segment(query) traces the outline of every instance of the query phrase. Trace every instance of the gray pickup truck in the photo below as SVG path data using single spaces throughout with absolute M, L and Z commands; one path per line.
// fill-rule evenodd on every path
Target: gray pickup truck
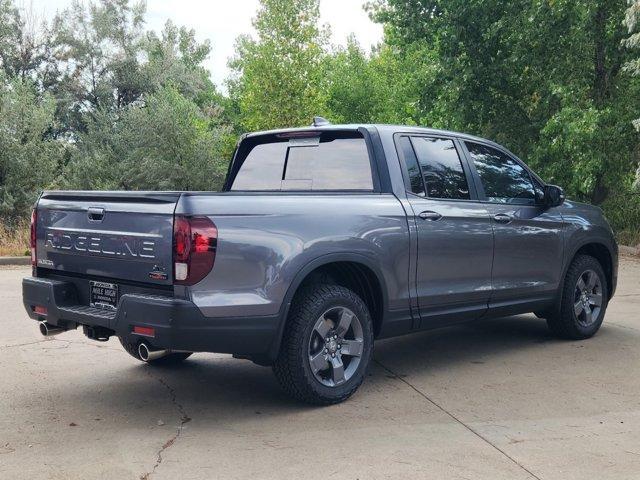
M 545 319 L 553 333 L 570 340 L 591 337 L 600 327 L 617 282 L 617 245 L 600 208 L 565 200 L 561 188 L 546 184 L 513 154 L 495 143 L 468 135 L 415 127 L 378 125 L 327 125 L 243 135 L 232 158 L 223 192 L 137 192 L 45 191 L 37 201 L 32 220 L 32 276 L 23 280 L 24 306 L 46 336 L 81 327 L 87 337 L 103 342 L 116 335 L 129 354 L 150 364 L 184 361 L 192 352 L 222 352 L 272 367 L 280 383 L 291 396 L 308 403 L 333 404 L 348 398 L 361 384 L 372 358 L 374 340 L 478 319 L 532 312 Z

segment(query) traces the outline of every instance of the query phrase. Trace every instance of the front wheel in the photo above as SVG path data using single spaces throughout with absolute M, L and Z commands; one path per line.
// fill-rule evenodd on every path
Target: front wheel
M 547 319 L 548 326 L 553 333 L 562 338 L 579 340 L 591 337 L 598 331 L 603 321 L 607 306 L 608 296 L 608 287 L 603 269 L 596 258 L 586 255 L 579 255 L 574 259 L 567 272 L 564 283 L 561 299 L 560 311 L 550 315 Z
M 362 383 L 371 360 L 373 348 L 373 331 L 371 318 L 366 305 L 353 291 L 338 285 L 315 284 L 306 288 L 296 297 L 288 319 L 279 355 L 273 367 L 274 372 L 283 389 L 293 397 L 306 403 L 326 405 L 342 402 L 351 396 Z

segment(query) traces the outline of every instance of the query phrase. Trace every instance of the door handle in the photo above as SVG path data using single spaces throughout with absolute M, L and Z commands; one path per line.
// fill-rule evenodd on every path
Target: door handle
M 493 217 L 496 222 L 504 224 L 507 224 L 511 222 L 513 218 L 509 215 L 508 214 L 498 213 Z
M 420 218 L 424 220 L 435 221 L 439 220 L 442 216 L 442 215 L 436 212 L 432 211 L 424 211 L 419 214 Z

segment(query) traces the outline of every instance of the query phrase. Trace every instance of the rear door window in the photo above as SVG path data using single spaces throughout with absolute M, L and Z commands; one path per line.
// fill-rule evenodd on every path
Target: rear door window
M 409 178 L 410 191 L 414 194 L 422 197 L 426 196 L 424 183 L 418 162 L 411 144 L 411 140 L 407 137 L 404 136 L 399 138 L 399 144 L 401 151 L 401 156 L 404 160 Z
M 467 200 L 470 199 L 470 192 L 465 172 L 461 160 L 454 143 L 451 139 L 424 137 L 412 137 L 412 142 L 426 189 L 428 198 Z
M 230 190 L 259 191 L 269 190 L 276 191 L 292 190 L 297 191 L 342 191 L 346 190 L 373 191 L 373 179 L 367 146 L 363 137 L 344 132 L 329 132 L 318 136 L 303 138 L 292 138 L 286 141 L 275 141 L 260 143 L 252 148 L 244 160 Z

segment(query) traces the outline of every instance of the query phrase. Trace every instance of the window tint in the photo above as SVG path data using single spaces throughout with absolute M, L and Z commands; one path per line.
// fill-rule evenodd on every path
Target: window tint
M 325 134 L 321 137 L 292 139 L 284 142 L 258 144 L 251 150 L 242 164 L 230 190 L 300 190 L 304 191 L 325 190 L 359 190 L 368 191 L 373 190 L 372 174 L 367 147 L 364 138 L 341 138 Z
M 282 176 L 288 143 L 284 142 L 258 144 L 249 152 L 233 182 L 232 190 L 280 190 L 281 186 Z
M 468 184 L 460 158 L 452 140 L 422 137 L 412 137 L 412 141 L 425 184 L 428 197 L 446 199 L 470 199 Z
M 425 189 L 417 159 L 413 150 L 409 137 L 401 137 L 399 143 L 403 159 L 406 165 L 409 177 L 411 192 L 420 196 L 425 196 Z
M 322 141 L 316 146 L 289 146 L 289 152 L 283 184 L 283 189 L 288 189 L 290 183 L 293 189 L 326 190 L 373 190 L 371 170 L 366 144 L 363 138 L 344 138 Z
M 487 199 L 492 202 L 522 204 L 535 204 L 536 195 L 530 175 L 518 162 L 502 152 L 493 148 L 478 144 L 467 142 L 466 144 L 481 180 Z

